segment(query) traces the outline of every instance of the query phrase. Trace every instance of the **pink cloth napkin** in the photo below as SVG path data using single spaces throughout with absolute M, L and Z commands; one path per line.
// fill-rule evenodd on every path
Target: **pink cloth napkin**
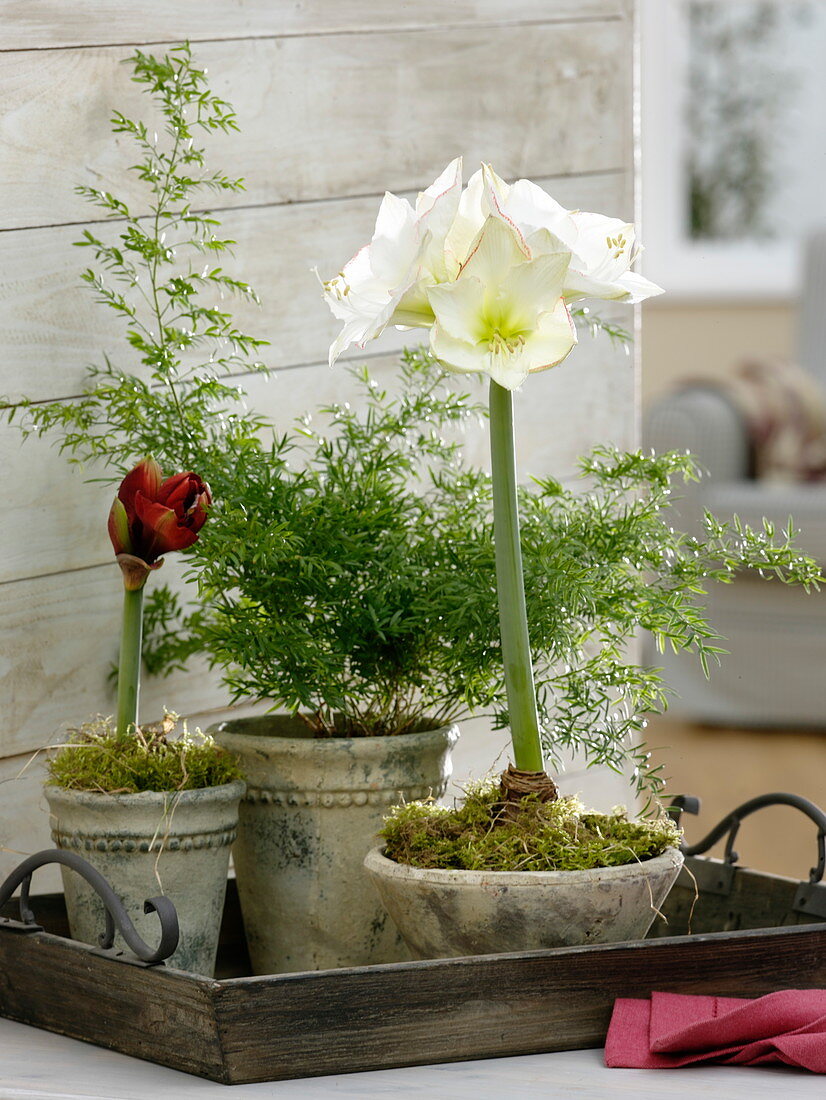
M 605 1047 L 605 1062 L 608 1067 L 637 1068 L 674 1068 L 695 1063 L 712 1061 L 739 1065 L 786 1064 L 818 1073 L 826 1073 L 826 990 L 782 990 L 756 999 L 742 999 L 652 992 L 650 1000 L 616 999 Z

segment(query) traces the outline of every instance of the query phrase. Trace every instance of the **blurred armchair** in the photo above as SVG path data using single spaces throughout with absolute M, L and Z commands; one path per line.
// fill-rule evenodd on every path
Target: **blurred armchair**
M 798 335 L 799 366 L 753 362 L 725 381 L 698 380 L 656 403 L 644 417 L 643 444 L 658 451 L 674 449 L 691 451 L 707 473 L 699 485 L 688 488 L 675 508 L 678 523 L 689 531 L 698 524 L 705 508 L 724 519 L 736 514 L 750 526 L 760 526 L 765 516 L 781 531 L 792 516 L 801 548 L 826 566 L 826 230 L 814 234 L 807 243 Z M 741 577 L 730 585 L 714 585 L 707 600 L 712 623 L 725 637 L 729 653 L 706 681 L 695 662 L 684 656 L 649 652 L 646 659 L 663 667 L 666 683 L 676 692 L 669 713 L 708 724 L 754 727 L 826 728 L 826 591 L 808 594 L 776 582 Z

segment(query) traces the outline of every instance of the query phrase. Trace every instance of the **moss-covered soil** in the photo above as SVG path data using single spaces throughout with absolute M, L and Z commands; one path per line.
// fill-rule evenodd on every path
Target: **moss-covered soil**
M 501 814 L 500 791 L 498 783 L 488 783 L 470 787 L 462 804 L 452 809 L 429 802 L 414 802 L 394 808 L 382 831 L 387 857 L 414 867 L 474 870 L 525 871 L 577 870 L 619 865 L 650 859 L 679 844 L 681 832 L 668 817 L 630 821 L 623 809 L 609 814 L 586 812 L 577 797 L 563 797 L 554 802 L 540 802 L 533 798 L 524 799 L 518 815 L 506 821 Z
M 120 793 L 156 792 L 197 789 L 219 786 L 243 777 L 236 758 L 208 737 L 197 732 L 191 736 L 184 725 L 178 732 L 175 716 L 168 715 L 166 720 L 157 726 L 148 726 L 123 736 L 114 733 L 109 719 L 100 718 L 71 732 L 70 738 L 48 761 L 49 783 L 65 788 L 95 792 Z

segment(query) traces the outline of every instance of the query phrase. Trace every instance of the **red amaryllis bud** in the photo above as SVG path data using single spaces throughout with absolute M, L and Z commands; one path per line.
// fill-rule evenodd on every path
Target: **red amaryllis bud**
M 163 480 L 159 465 L 150 457 L 138 464 L 123 480 L 109 515 L 108 529 L 116 555 L 139 559 L 149 568 L 159 565 L 158 559 L 168 551 L 184 549 L 195 542 L 206 518 L 211 499 L 209 487 L 195 473 L 185 472 Z

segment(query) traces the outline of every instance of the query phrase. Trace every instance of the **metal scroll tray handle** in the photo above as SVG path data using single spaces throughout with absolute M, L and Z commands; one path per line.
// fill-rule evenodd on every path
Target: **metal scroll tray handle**
M 161 933 L 158 948 L 151 948 L 138 934 L 122 903 L 105 877 L 84 859 L 75 853 L 57 849 L 43 850 L 27 858 L 8 876 L 0 888 L 0 910 L 20 885 L 20 923 L 0 920 L 0 929 L 13 925 L 15 931 L 40 931 L 29 903 L 29 890 L 33 872 L 44 865 L 55 863 L 66 866 L 82 876 L 101 898 L 105 908 L 105 928 L 99 938 L 100 947 L 107 950 L 113 947 L 116 928 L 136 957 L 147 965 L 159 964 L 172 955 L 179 943 L 179 925 L 176 909 L 168 897 L 162 896 L 147 899 L 144 903 L 144 913 L 154 912 L 158 915 Z
M 799 912 L 826 919 L 826 885 L 822 881 L 826 867 L 826 813 L 806 798 L 791 793 L 775 792 L 754 798 L 742 804 L 723 818 L 702 840 L 692 845 L 681 844 L 681 849 L 686 856 L 691 857 L 706 852 L 727 833 L 723 864 L 717 864 L 722 874 L 726 868 L 728 874 L 734 874 L 734 867 L 740 857 L 733 847 L 741 824 L 744 818 L 765 807 L 779 805 L 787 805 L 800 811 L 812 820 L 817 827 L 817 863 L 810 871 L 808 882 L 800 882 L 792 907 Z M 677 824 L 683 812 L 698 814 L 700 806 L 700 800 L 692 796 L 676 796 L 667 811 Z

